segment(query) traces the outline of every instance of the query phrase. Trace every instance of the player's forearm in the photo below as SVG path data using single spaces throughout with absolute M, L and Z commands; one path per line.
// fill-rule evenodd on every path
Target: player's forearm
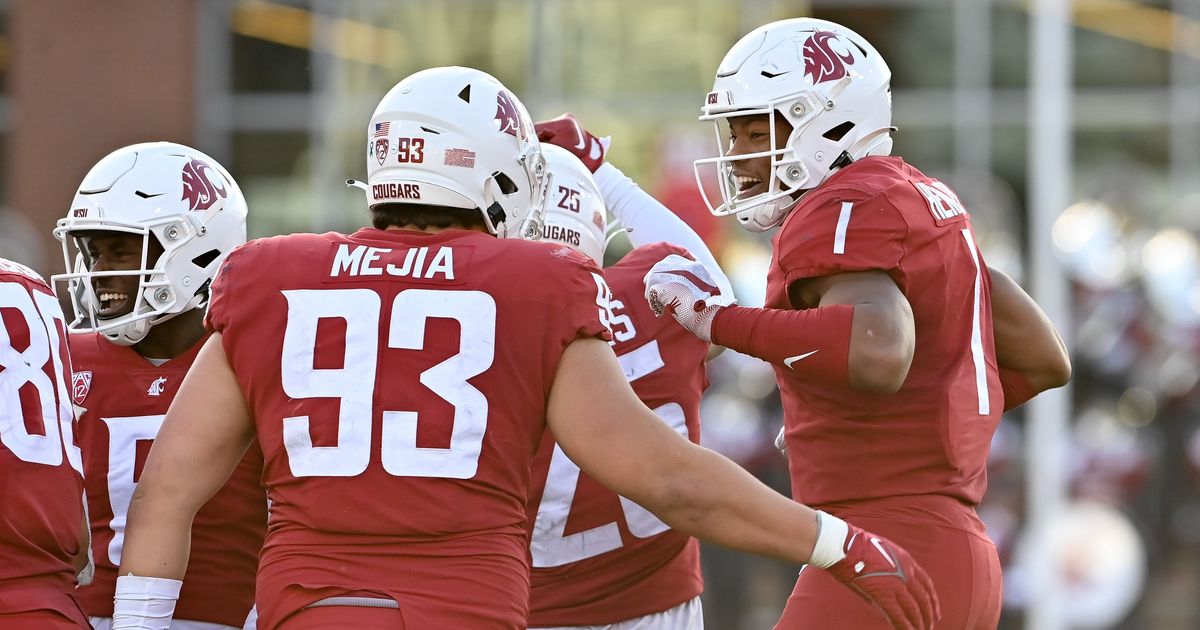
M 118 575 L 132 574 L 143 577 L 152 577 L 182 580 L 186 569 L 190 549 L 191 527 L 194 511 L 187 510 L 150 488 L 139 485 L 133 496 L 129 510 L 121 563 Z
M 815 511 L 768 488 L 739 466 L 718 453 L 690 444 L 662 479 L 662 490 L 645 506 L 675 529 L 734 549 L 778 558 L 797 563 L 807 563 L 812 553 L 817 534 Z
M 753 356 L 775 365 L 782 365 L 810 380 L 842 385 L 849 383 L 849 353 L 855 307 L 848 305 L 833 306 L 799 311 L 793 310 L 729 306 L 716 315 L 712 327 L 712 343 Z
M 1011 408 L 1009 404 L 1010 388 L 1014 390 L 1015 406 L 1042 391 L 1064 385 L 1070 379 L 1071 369 L 1069 357 L 1065 344 L 1054 325 L 1031 297 L 1012 279 L 998 270 L 990 269 L 992 283 L 993 331 L 998 365 L 1002 371 L 1002 380 L 1012 384 L 1005 387 L 1006 408 Z M 1033 390 L 1026 396 L 1025 389 Z

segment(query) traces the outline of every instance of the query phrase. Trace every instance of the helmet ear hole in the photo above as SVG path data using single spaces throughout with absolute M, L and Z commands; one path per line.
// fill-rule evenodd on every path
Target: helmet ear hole
M 498 171 L 493 173 L 493 177 L 499 187 L 500 191 L 505 195 L 511 195 L 517 192 L 519 188 L 513 180 L 504 173 Z
M 205 269 L 220 255 L 220 251 L 216 249 L 212 249 L 193 258 L 191 262 L 201 269 Z
M 823 137 L 834 142 L 839 141 L 856 126 L 852 121 L 847 121 L 830 129 L 823 134 Z

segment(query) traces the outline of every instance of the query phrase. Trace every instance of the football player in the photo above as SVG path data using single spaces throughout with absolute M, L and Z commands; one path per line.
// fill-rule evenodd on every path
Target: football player
M 775 494 L 727 460 L 684 439 L 636 400 L 609 345 L 608 288 L 592 261 L 568 247 L 524 240 L 540 238 L 547 169 L 531 122 L 522 104 L 492 76 L 466 68 L 434 68 L 403 79 L 381 101 L 368 125 L 368 200 L 373 227 L 350 234 L 297 234 L 253 241 L 230 255 L 216 281 L 206 322 L 213 332 L 170 411 L 133 499 L 116 596 L 116 618 L 130 627 L 162 628 L 171 616 L 186 563 L 186 543 L 193 513 L 228 474 L 256 434 L 266 458 L 264 478 L 272 503 L 271 522 L 259 569 L 257 599 L 261 628 L 525 628 L 528 608 L 529 574 L 525 503 L 530 484 L 530 463 L 547 427 L 579 468 L 679 529 L 746 550 L 812 563 L 874 599 L 901 628 L 929 627 L 937 613 L 925 576 L 900 547 Z
M 579 470 L 547 433 L 536 457 L 528 513 L 532 526 L 530 628 L 703 628 L 703 617 L 699 596 L 703 588 L 697 540 L 674 530 L 639 505 L 610 491 Z M 571 246 L 599 266 L 603 261 L 608 201 L 635 248 L 604 272 L 611 293 L 606 314 L 614 338 L 611 342 L 625 375 L 640 400 L 677 432 L 698 444 L 700 399 L 708 384 L 704 365 L 710 345 L 671 322 L 655 318 L 643 299 L 643 277 L 653 264 L 668 254 L 694 255 L 723 287 L 729 284 L 702 240 L 684 222 L 603 159 L 607 147 L 568 114 L 557 119 L 535 124 L 552 178 L 552 189 L 547 196 L 543 240 Z
M 112 624 L 114 590 L 124 542 L 128 509 L 146 457 L 179 388 L 208 335 L 202 324 L 214 274 L 225 257 L 245 240 L 246 203 L 235 181 L 216 161 L 195 149 L 170 142 L 129 145 L 104 157 L 85 175 L 66 217 L 60 220 L 53 234 L 62 242 L 67 273 L 55 276 L 55 282 L 65 282 L 76 314 L 68 337 L 74 362 L 74 403 L 79 414 L 79 435 L 86 477 L 96 575 L 92 585 L 79 589 L 79 597 L 95 628 L 105 630 Z M 241 628 L 253 604 L 257 559 L 266 529 L 266 497 L 260 483 L 262 454 L 251 448 L 227 482 L 197 513 L 192 533 L 186 586 L 181 593 L 174 629 Z
M 1001 610 L 1001 573 L 996 551 L 974 509 L 985 491 L 987 448 L 1002 411 L 1068 379 L 1070 364 L 1056 331 L 1040 310 L 1010 279 L 990 272 L 978 250 L 967 211 L 950 187 L 891 155 L 890 70 L 877 51 L 856 33 L 836 23 L 804 18 L 771 23 L 746 35 L 724 56 L 701 117 L 716 123 L 721 156 L 696 161 L 698 181 L 703 168 L 716 168 L 722 200 L 709 206 L 716 215 L 734 215 L 745 228 L 756 232 L 776 228 L 765 308 L 739 308 L 692 279 L 697 263 L 678 256 L 667 257 L 647 274 L 647 299 L 700 338 L 766 360 L 774 366 L 784 406 L 785 434 L 794 498 L 891 538 L 910 550 L 935 580 L 944 615 L 938 627 L 951 630 L 995 628 Z M 825 572 L 802 571 L 778 627 L 887 628 L 881 611 L 850 595 Z
M 74 416 L 68 394 L 70 362 L 65 336 L 66 321 L 56 298 L 43 279 L 33 270 L 12 261 L 0 258 L 0 496 L 4 505 L 0 512 L 0 627 L 13 630 L 74 629 L 90 627 L 75 593 L 77 575 L 88 572 L 88 543 L 81 460 L 73 432 Z

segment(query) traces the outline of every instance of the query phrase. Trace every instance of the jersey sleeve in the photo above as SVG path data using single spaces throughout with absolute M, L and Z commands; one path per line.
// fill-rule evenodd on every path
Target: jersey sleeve
M 238 298 L 245 299 L 249 296 L 243 288 L 249 284 L 246 278 L 253 266 L 248 264 L 259 244 L 254 240 L 237 248 L 228 255 L 221 265 L 210 289 L 210 298 L 204 322 L 208 332 L 224 332 L 232 320 L 234 307 Z
M 565 257 L 564 272 L 567 276 L 564 283 L 567 297 L 560 335 L 564 349 L 577 339 L 593 337 L 608 341 L 613 339 L 608 317 L 611 292 L 601 270 L 592 264 L 591 260 L 571 250 Z
M 866 196 L 852 193 L 844 195 L 826 195 L 810 210 L 783 225 L 777 245 L 778 263 L 788 284 L 798 280 L 847 272 L 878 270 L 889 273 L 903 289 L 904 278 L 900 268 L 905 252 L 905 242 L 909 229 L 902 213 L 883 195 Z

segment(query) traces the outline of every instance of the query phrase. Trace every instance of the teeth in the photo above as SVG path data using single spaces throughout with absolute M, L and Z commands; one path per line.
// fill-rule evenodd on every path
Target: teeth
M 758 178 L 746 176 L 735 176 L 734 178 L 736 183 L 738 184 L 739 188 L 743 188 L 761 183 L 762 179 Z
M 98 297 L 101 302 L 106 302 L 114 300 L 122 300 L 126 299 L 127 295 L 120 293 L 106 292 L 98 294 Z

